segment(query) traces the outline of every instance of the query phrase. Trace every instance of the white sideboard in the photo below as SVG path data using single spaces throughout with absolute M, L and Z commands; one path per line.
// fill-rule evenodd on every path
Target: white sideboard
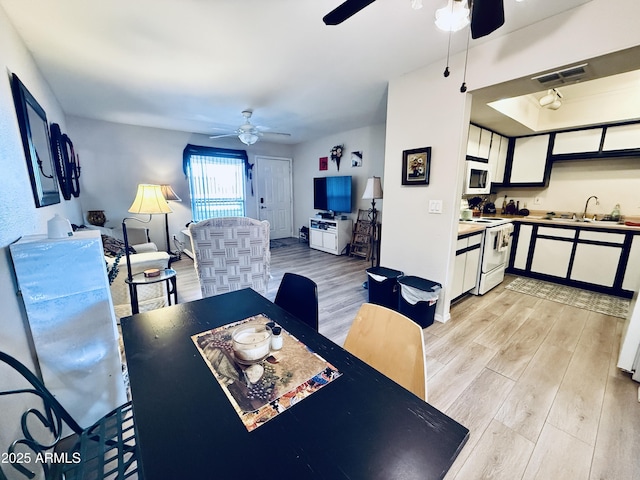
M 311 248 L 336 255 L 341 255 L 351 240 L 352 232 L 352 220 L 348 219 L 326 219 L 311 217 L 309 223 L 309 244 Z
M 99 231 L 86 231 L 61 239 L 50 239 L 45 235 L 27 235 L 10 246 L 11 253 L 19 288 L 24 302 L 35 349 L 45 385 L 82 427 L 88 427 L 101 417 L 127 401 L 118 342 L 118 331 L 108 282 L 101 238 Z

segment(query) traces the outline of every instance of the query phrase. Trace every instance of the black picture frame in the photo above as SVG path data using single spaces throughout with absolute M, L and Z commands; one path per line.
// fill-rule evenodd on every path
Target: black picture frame
M 35 202 L 37 208 L 60 203 L 60 197 L 51 148 L 49 128 L 45 111 L 39 104 L 20 80 L 16 74 L 12 74 L 12 91 L 26 160 L 29 172 L 31 184 Z
M 402 171 L 402 185 L 415 186 L 424 185 L 428 185 L 429 183 L 431 156 L 431 147 L 424 147 L 416 149 L 406 150 L 403 151 Z

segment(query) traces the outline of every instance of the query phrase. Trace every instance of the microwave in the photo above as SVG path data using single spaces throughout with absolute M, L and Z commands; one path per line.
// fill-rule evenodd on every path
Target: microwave
M 488 163 L 473 161 L 466 161 L 466 168 L 464 188 L 464 194 L 486 194 L 490 193 L 491 185 L 491 177 Z

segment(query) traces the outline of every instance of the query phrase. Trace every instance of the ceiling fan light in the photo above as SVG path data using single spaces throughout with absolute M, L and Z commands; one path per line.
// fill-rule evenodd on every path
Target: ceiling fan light
M 465 0 L 448 0 L 446 6 L 435 11 L 435 23 L 438 28 L 446 32 L 455 32 L 460 30 L 469 24 L 469 9 Z
M 241 141 L 243 143 L 247 145 L 252 145 L 256 143 L 259 137 L 255 134 L 250 132 L 243 132 L 238 135 L 238 137 Z

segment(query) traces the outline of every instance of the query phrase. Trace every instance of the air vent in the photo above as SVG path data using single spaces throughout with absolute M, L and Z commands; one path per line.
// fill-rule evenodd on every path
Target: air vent
M 586 68 L 588 64 L 586 63 L 579 65 L 570 67 L 566 69 L 558 71 L 543 74 L 532 78 L 532 80 L 536 81 L 545 88 L 551 88 L 556 86 L 570 84 L 586 78 L 588 73 Z

